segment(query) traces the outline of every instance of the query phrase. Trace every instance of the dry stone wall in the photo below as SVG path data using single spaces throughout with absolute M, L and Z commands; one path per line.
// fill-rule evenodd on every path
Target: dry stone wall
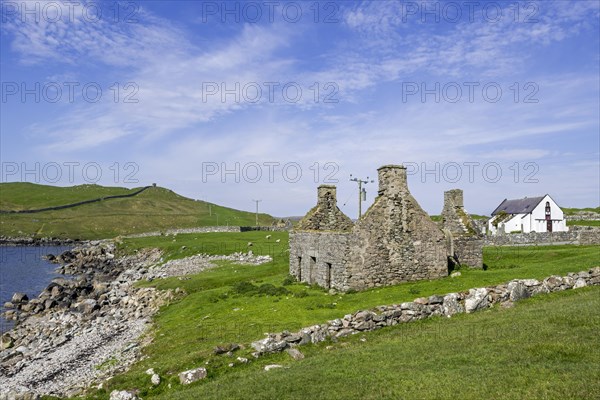
M 570 273 L 565 276 L 550 276 L 541 281 L 533 279 L 519 279 L 495 286 L 469 289 L 468 291 L 418 298 L 411 302 L 381 306 L 368 310 L 361 310 L 337 319 L 331 320 L 326 323 L 303 328 L 296 332 L 285 331 L 278 333 L 271 333 L 264 339 L 253 342 L 252 346 L 256 351 L 256 355 L 279 352 L 292 347 L 310 343 L 318 343 L 329 339 L 334 340 L 343 337 L 408 322 L 439 316 L 449 317 L 461 313 L 471 313 L 498 305 L 506 307 L 510 306 L 513 302 L 540 294 L 600 285 L 600 267 L 596 267 L 589 270 L 576 273 Z
M 539 232 L 523 233 L 505 234 L 485 236 L 485 246 L 491 246 L 518 245 L 552 245 L 565 244 L 588 245 L 600 244 L 600 228 L 596 227 L 580 226 L 570 226 L 568 232 Z

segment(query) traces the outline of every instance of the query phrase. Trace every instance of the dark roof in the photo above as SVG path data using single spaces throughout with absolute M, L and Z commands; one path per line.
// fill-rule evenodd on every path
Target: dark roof
M 508 214 L 515 214 L 528 213 L 532 212 L 535 207 L 543 200 L 546 195 L 538 197 L 526 197 L 522 199 L 517 199 L 509 200 L 505 199 L 492 213 L 492 215 L 495 215 L 502 211 L 506 212 Z

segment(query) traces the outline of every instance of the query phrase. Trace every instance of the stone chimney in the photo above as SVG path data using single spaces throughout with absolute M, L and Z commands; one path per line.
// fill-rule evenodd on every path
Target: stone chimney
M 378 194 L 381 196 L 393 196 L 403 192 L 408 192 L 407 179 L 407 174 L 406 167 L 399 165 L 384 165 L 378 169 L 379 187 Z
M 317 204 L 325 206 L 335 206 L 337 202 L 336 191 L 336 186 L 330 185 L 320 185 L 318 188 L 318 197 Z
M 452 189 L 444 192 L 444 208 L 457 207 L 464 208 L 463 197 L 463 191 L 460 189 Z

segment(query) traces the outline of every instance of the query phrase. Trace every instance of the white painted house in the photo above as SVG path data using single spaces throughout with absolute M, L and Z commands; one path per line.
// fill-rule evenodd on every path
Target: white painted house
M 506 199 L 492 212 L 492 217 L 488 222 L 488 230 L 493 234 L 500 232 L 508 233 L 517 232 L 527 233 L 532 232 L 558 232 L 569 231 L 562 210 L 550 196 L 546 194 L 544 196 L 510 200 Z

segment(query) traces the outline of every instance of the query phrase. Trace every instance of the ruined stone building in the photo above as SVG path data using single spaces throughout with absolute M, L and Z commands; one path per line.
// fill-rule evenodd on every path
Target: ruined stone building
M 300 281 L 344 291 L 352 289 L 357 290 L 397 284 L 401 282 L 440 278 L 448 275 L 448 256 L 454 247 L 462 249 L 468 245 L 457 244 L 455 240 L 459 235 L 452 232 L 466 229 L 455 219 L 461 212 L 457 206 L 448 206 L 448 227 L 444 232 L 419 205 L 409 192 L 405 166 L 387 165 L 378 168 L 379 186 L 378 195 L 372 205 L 362 217 L 355 223 L 337 207 L 335 186 L 319 185 L 317 205 L 307 213 L 290 234 L 290 273 Z M 447 196 L 462 207 L 462 191 L 460 196 Z M 466 238 L 469 232 L 463 232 Z
M 463 191 L 459 189 L 455 189 L 444 192 L 444 207 L 441 214 L 442 220 L 442 226 L 447 238 L 449 261 L 475 268 L 483 268 L 483 238 L 475 226 L 474 222 L 471 217 L 464 209 L 463 196 Z

